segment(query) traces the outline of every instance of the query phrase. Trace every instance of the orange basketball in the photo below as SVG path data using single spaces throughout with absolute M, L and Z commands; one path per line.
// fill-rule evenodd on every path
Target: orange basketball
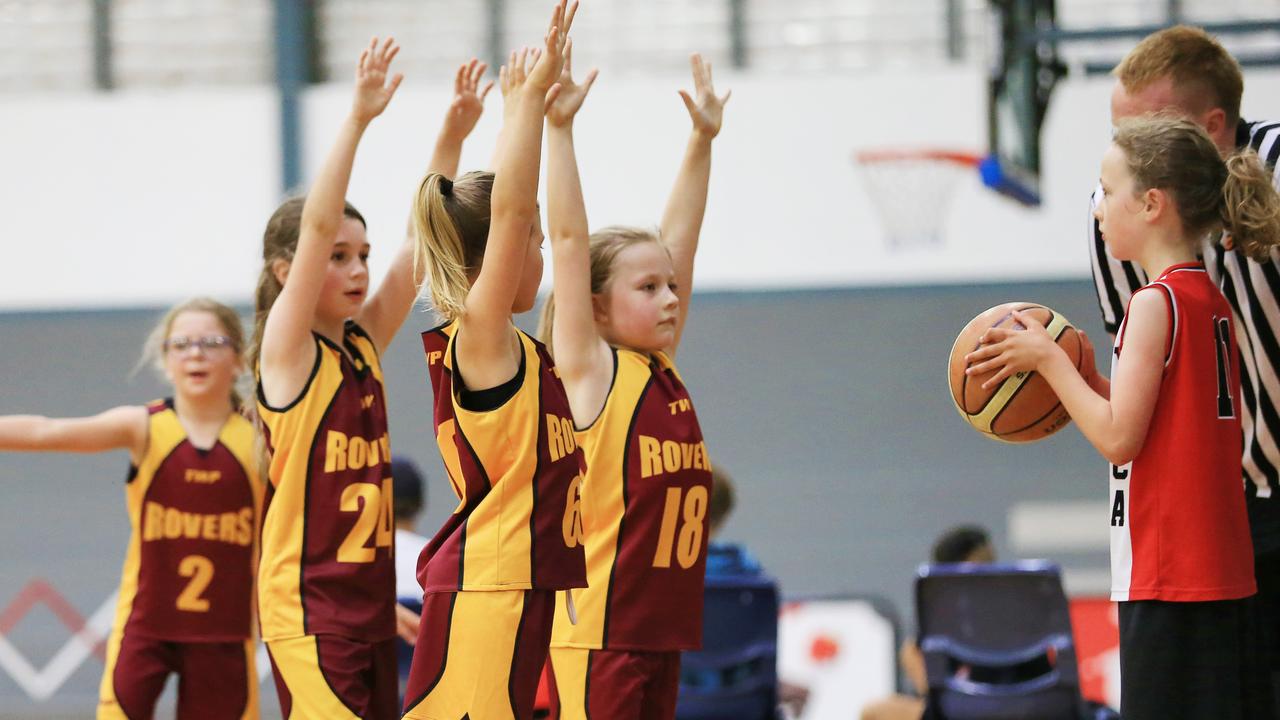
M 984 390 L 981 385 L 995 373 L 970 376 L 965 375 L 965 356 L 980 346 L 979 338 L 991 327 L 1025 329 L 1011 316 L 1014 310 L 1022 311 L 1042 323 L 1078 369 L 1082 365 L 1084 349 L 1080 334 L 1064 316 L 1044 306 L 1033 303 L 1013 302 L 994 307 L 980 314 L 967 324 L 955 340 L 949 359 L 949 381 L 952 398 L 961 416 L 978 431 L 993 439 L 1014 443 L 1030 442 L 1048 437 L 1070 422 L 1070 417 L 1045 379 L 1036 372 L 1018 373 L 1008 378 L 995 388 Z

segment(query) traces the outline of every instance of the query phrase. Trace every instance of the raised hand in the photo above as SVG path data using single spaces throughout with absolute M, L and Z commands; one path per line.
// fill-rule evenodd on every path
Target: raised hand
M 547 122 L 554 127 L 561 127 L 571 124 L 576 114 L 580 109 L 598 74 L 598 69 L 591 69 L 582 84 L 575 83 L 572 76 L 572 44 L 570 40 L 566 45 L 564 65 L 558 81 L 560 92 L 546 107 Z
M 488 65 L 475 58 L 459 66 L 455 79 L 454 98 L 447 112 L 441 133 L 446 139 L 460 143 L 471 133 L 483 113 L 485 98 L 495 85 L 491 80 L 480 90 L 480 84 Z
M 352 109 L 352 116 L 365 124 L 382 113 L 402 81 L 404 75 L 397 73 L 387 82 L 387 72 L 390 64 L 400 49 L 393 38 L 388 37 L 380 46 L 378 37 L 373 37 L 368 48 L 361 53 L 356 72 L 356 88 Z
M 716 95 L 712 80 L 711 63 L 704 60 L 700 54 L 695 53 L 691 55 L 691 66 L 696 99 L 683 89 L 679 91 L 692 120 L 695 131 L 709 139 L 716 137 L 721 129 L 724 107 L 731 95 L 731 91 L 726 92 L 722 97 Z
M 579 6 L 577 0 L 566 8 L 565 0 L 559 0 L 554 8 L 547 32 L 544 38 L 544 47 L 540 53 L 534 56 L 534 64 L 528 73 L 528 80 L 531 85 L 544 91 L 548 91 L 561 74 L 569 41 L 568 34 Z

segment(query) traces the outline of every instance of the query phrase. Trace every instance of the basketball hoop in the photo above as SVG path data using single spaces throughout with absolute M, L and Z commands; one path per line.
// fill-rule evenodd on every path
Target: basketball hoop
M 957 182 L 961 177 L 977 168 L 982 159 L 979 155 L 967 152 L 932 149 L 910 149 L 906 150 L 877 150 L 857 152 L 853 159 L 862 169 L 868 192 L 886 229 L 890 250 L 897 250 L 911 247 L 936 246 L 942 243 L 942 226 Z

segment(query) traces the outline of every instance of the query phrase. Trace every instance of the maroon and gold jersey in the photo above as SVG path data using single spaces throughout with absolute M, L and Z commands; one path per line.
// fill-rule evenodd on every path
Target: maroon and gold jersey
M 582 491 L 589 588 L 573 593 L 579 621 L 571 625 L 561 610 L 556 613 L 552 646 L 593 649 L 665 651 L 697 648 L 701 645 L 704 580 L 708 529 L 707 516 L 712 470 L 699 424 L 688 393 L 674 365 L 665 354 L 647 355 L 615 348 L 613 383 L 599 417 L 577 436 L 586 454 L 588 468 Z M 557 602 L 566 603 L 563 592 Z
M 343 349 L 315 333 L 316 363 L 299 397 L 286 407 L 275 409 L 266 403 L 259 383 L 258 406 L 271 456 L 262 533 L 262 559 L 259 572 L 259 608 L 264 641 L 319 634 L 334 634 L 371 643 L 395 636 L 392 486 L 382 370 L 374 343 L 358 324 L 346 323 Z
M 254 431 L 251 423 L 237 413 L 229 416 L 212 448 L 202 450 L 190 442 L 170 399 L 148 404 L 148 444 L 144 455 L 131 470 L 125 494 L 132 532 L 125 559 L 115 621 L 117 627 L 131 636 L 178 642 L 235 642 L 251 637 L 256 527 L 263 492 L 254 461 Z
M 579 497 L 583 467 L 582 451 L 577 447 L 567 396 L 544 346 L 520 331 L 522 356 L 514 393 L 497 407 L 486 411 L 467 410 L 458 400 L 463 388 L 455 381 L 454 348 L 456 323 L 422 333 L 435 400 L 434 418 L 438 443 L 458 504 L 452 516 L 424 549 L 419 559 L 418 577 L 426 592 L 538 589 L 557 590 L 586 585 Z

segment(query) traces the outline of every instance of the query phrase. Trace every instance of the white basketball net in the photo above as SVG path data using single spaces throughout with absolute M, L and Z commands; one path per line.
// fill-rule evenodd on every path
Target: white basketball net
M 885 228 L 889 247 L 894 250 L 916 247 L 941 245 L 942 241 L 942 228 L 956 185 L 960 178 L 973 171 L 977 158 L 963 152 L 918 151 L 878 151 L 857 154 L 856 160 L 862 172 L 868 193 L 874 204 Z

